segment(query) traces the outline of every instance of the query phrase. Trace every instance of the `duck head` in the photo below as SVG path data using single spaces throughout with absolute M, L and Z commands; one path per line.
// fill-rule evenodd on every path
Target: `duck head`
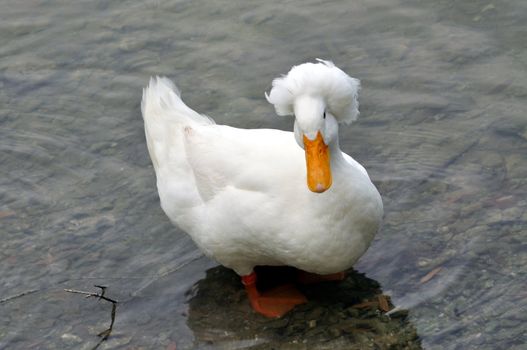
M 331 166 L 331 152 L 340 152 L 338 144 L 338 124 L 342 122 L 348 124 L 357 119 L 358 113 L 358 92 L 360 85 L 359 80 L 352 78 L 338 68 L 331 61 L 318 60 L 318 63 L 306 63 L 293 67 L 287 75 L 273 80 L 271 92 L 265 96 L 269 102 L 273 104 L 278 115 L 291 115 L 295 116 L 294 131 L 295 138 L 299 146 L 305 150 L 307 175 L 307 187 L 314 192 L 321 193 L 330 188 L 332 183 Z

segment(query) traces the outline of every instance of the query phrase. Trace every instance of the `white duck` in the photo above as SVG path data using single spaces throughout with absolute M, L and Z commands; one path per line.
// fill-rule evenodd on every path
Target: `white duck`
M 306 300 L 301 294 L 288 287 L 262 294 L 256 289 L 253 268 L 258 265 L 288 265 L 313 274 L 335 274 L 351 267 L 366 250 L 379 228 L 383 213 L 381 197 L 363 167 L 339 148 L 338 123 L 349 123 L 357 119 L 359 80 L 350 77 L 331 62 L 320 60 L 293 67 L 287 75 L 275 80 L 267 100 L 273 104 L 278 115 L 295 115 L 294 132 L 266 129 L 241 129 L 215 124 L 213 120 L 196 112 L 184 104 L 176 87 L 166 78 L 152 78 L 144 91 L 141 105 L 148 148 L 156 173 L 158 190 L 162 208 L 173 223 L 188 233 L 204 253 L 242 276 L 251 304 L 255 310 L 269 317 L 278 317 Z

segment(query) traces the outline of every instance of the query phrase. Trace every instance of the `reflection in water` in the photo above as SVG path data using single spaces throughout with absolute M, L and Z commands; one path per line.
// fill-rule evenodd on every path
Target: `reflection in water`
M 194 333 L 196 340 L 202 347 L 219 348 L 237 348 L 248 347 L 254 349 L 299 348 L 308 345 L 310 349 L 332 349 L 336 347 L 350 349 L 378 348 L 382 349 L 395 348 L 420 349 L 421 345 L 414 326 L 408 319 L 406 310 L 400 310 L 388 316 L 379 310 L 379 296 L 383 295 L 378 283 L 353 270 L 349 271 L 345 280 L 341 282 L 330 282 L 301 286 L 301 290 L 308 297 L 309 303 L 297 307 L 280 319 L 269 319 L 256 314 L 249 305 L 244 288 L 241 284 L 239 276 L 232 271 L 220 266 L 208 270 L 205 278 L 196 283 L 190 292 L 188 324 Z M 260 278 L 270 280 L 278 275 L 283 279 L 289 277 L 292 272 L 286 268 L 266 268 L 271 271 L 258 271 Z

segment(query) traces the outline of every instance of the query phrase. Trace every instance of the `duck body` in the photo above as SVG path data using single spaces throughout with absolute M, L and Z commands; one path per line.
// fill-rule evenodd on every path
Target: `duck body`
M 167 78 L 153 78 L 143 94 L 142 108 L 148 149 L 155 169 L 161 206 L 172 222 L 190 235 L 199 248 L 208 256 L 243 276 L 250 274 L 256 265 L 286 265 L 317 274 L 329 274 L 349 269 L 367 249 L 379 228 L 383 213 L 381 197 L 362 166 L 338 148 L 338 137 L 327 145 L 330 156 L 331 186 L 322 193 L 313 192 L 306 185 L 306 155 L 299 143 L 298 130 L 304 125 L 295 125 L 295 132 L 266 129 L 241 129 L 215 124 L 210 118 L 200 115 L 184 104 L 176 87 Z M 327 138 L 330 132 L 326 131 L 323 137 Z M 330 115 L 336 125 L 338 120 Z

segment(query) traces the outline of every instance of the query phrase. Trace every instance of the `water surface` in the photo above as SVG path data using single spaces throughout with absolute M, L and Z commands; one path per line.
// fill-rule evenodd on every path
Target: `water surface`
M 395 307 L 408 312 L 394 342 L 408 341 L 411 346 L 433 349 L 521 349 L 526 342 L 527 216 L 527 55 L 526 40 L 527 3 L 523 1 L 357 1 L 351 2 L 293 1 L 278 2 L 238 1 L 152 1 L 5 1 L 0 4 L 0 301 L 0 348 L 18 349 L 93 348 L 99 340 L 96 334 L 108 327 L 111 305 L 62 291 L 66 288 L 97 292 L 94 283 L 108 286 L 106 294 L 119 301 L 113 334 L 100 348 L 229 348 L 372 348 L 385 334 L 382 329 L 365 329 L 369 337 L 334 331 L 333 312 L 346 321 L 354 315 L 338 313 L 347 305 L 322 301 L 325 317 L 302 308 L 289 315 L 288 324 L 276 324 L 251 313 L 234 276 L 203 257 L 186 235 L 171 225 L 159 207 L 153 169 L 148 158 L 139 108 L 142 90 L 151 75 L 166 75 L 177 82 L 188 105 L 222 123 L 239 127 L 292 129 L 292 119 L 277 117 L 263 96 L 272 79 L 295 65 L 318 57 L 333 60 L 339 67 L 362 81 L 360 118 L 353 126 L 341 128 L 341 148 L 365 165 L 384 198 L 386 216 L 383 229 L 355 268 L 372 280 L 354 279 L 390 296 Z M 288 325 L 305 324 L 307 330 L 319 317 L 323 335 L 314 335 L 308 343 L 303 329 L 288 331 Z M 213 286 L 232 302 L 232 308 L 213 302 L 219 296 L 206 293 Z M 337 294 L 352 288 L 350 283 L 334 287 Z

